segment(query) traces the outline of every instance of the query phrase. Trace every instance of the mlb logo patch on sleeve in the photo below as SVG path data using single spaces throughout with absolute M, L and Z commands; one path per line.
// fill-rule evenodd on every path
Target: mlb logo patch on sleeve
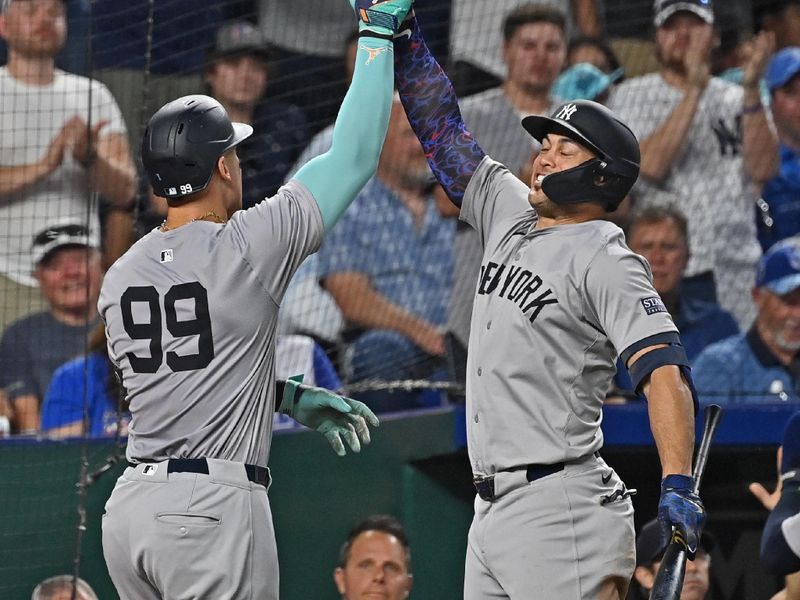
M 668 312 L 660 297 L 656 296 L 641 299 L 640 301 L 647 315 L 650 315 L 658 313 L 663 313 Z
M 166 249 L 161 251 L 160 256 L 160 262 L 163 263 L 172 262 L 173 260 L 173 250 L 171 249 Z

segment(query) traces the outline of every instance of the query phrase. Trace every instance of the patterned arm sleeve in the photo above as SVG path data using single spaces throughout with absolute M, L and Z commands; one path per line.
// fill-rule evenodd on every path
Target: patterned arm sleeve
M 468 184 L 485 154 L 466 127 L 459 110 L 457 97 L 450 81 L 426 45 L 415 16 L 405 22 L 406 26 L 395 39 L 395 80 L 404 107 L 412 127 L 422 144 L 430 165 L 436 177 L 453 203 L 460 207 Z

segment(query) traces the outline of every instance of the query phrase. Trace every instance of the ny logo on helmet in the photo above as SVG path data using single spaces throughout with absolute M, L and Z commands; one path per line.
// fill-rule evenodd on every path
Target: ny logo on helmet
M 569 121 L 572 115 L 576 112 L 577 108 L 576 104 L 568 104 L 563 106 L 555 117 L 555 118 L 560 120 Z

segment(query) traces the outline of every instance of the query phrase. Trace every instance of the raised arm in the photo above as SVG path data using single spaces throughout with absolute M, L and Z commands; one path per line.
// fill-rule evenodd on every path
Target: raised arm
M 300 181 L 311 191 L 319 206 L 326 231 L 330 230 L 376 170 L 390 115 L 393 91 L 393 52 L 392 37 L 410 9 L 412 0 L 385 0 L 372 3 L 368 0 L 350 0 L 358 18 L 359 28 L 359 41 L 353 80 L 340 108 L 334 128 L 331 149 L 302 166 L 294 178 Z
M 457 97 L 450 81 L 428 48 L 423 38 L 417 21 L 412 12 L 395 40 L 395 78 L 401 99 L 412 127 L 422 144 L 430 165 L 437 179 L 453 203 L 460 206 L 469 181 L 485 155 L 466 127 L 459 110 Z

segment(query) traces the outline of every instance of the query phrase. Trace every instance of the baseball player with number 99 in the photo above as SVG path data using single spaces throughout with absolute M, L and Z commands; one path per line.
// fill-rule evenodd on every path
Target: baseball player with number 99
M 395 75 L 402 102 L 439 182 L 460 210 L 460 218 L 478 231 L 484 250 L 472 317 L 467 366 L 467 441 L 476 490 L 475 513 L 468 537 L 464 599 L 565 600 L 624 599 L 636 563 L 631 492 L 599 455 L 603 442 L 600 426 L 604 397 L 613 377 L 618 355 L 626 363 L 636 388 L 647 395 L 650 420 L 663 470 L 659 518 L 665 535 L 676 526 L 693 556 L 705 517 L 702 502 L 693 491 L 692 468 L 695 398 L 686 356 L 675 325 L 655 289 L 647 262 L 627 248 L 622 230 L 603 218 L 622 201 L 638 177 L 640 157 L 638 142 L 629 128 L 605 107 L 588 100 L 561 105 L 551 117 L 527 116 L 521 125 L 543 145 L 533 164 L 530 187 L 516 178 L 507 168 L 487 157 L 464 125 L 451 84 L 428 50 L 412 12 L 395 41 Z
M 168 199 L 167 219 L 133 246 L 106 274 L 98 306 L 106 327 L 109 356 L 120 372 L 132 413 L 126 454 L 130 465 L 118 480 L 103 517 L 103 547 L 109 573 L 122 599 L 278 599 L 278 559 L 267 493 L 271 478 L 267 466 L 275 408 L 325 435 L 338 455 L 345 454 L 343 439 L 355 451 L 370 440 L 368 425 L 379 422 L 365 405 L 301 383 L 301 377 L 275 383 L 274 360 L 277 312 L 289 280 L 304 259 L 319 248 L 324 232 L 329 230 L 375 171 L 392 105 L 392 38 L 413 0 L 350 0 L 359 24 L 359 47 L 353 80 L 336 120 L 331 151 L 307 163 L 276 195 L 242 212 L 242 177 L 235 146 L 252 133 L 251 126 L 231 122 L 219 102 L 206 96 L 186 96 L 165 105 L 150 119 L 142 144 L 142 160 L 155 193 Z

